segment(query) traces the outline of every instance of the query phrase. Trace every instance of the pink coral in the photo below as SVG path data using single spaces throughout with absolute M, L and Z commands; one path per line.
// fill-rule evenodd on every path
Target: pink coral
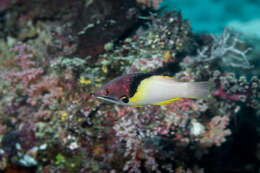
M 37 82 L 36 84 L 32 85 L 28 91 L 28 95 L 29 97 L 27 100 L 27 102 L 34 106 L 38 103 L 36 99 L 42 98 L 39 100 L 42 100 L 43 104 L 50 104 L 53 102 L 53 98 L 57 99 L 61 99 L 63 95 L 63 90 L 58 84 L 58 80 L 56 76 L 52 75 L 50 76 L 44 77 L 43 80 Z
M 20 115 L 27 115 L 25 114 L 33 115 L 36 117 L 48 117 L 50 114 L 50 107 L 63 99 L 64 95 L 64 90 L 69 91 L 73 90 L 72 81 L 72 76 L 66 73 L 63 78 L 57 76 L 53 73 L 48 73 L 40 66 L 44 66 L 41 62 L 41 58 L 36 56 L 34 52 L 32 47 L 22 43 L 18 43 L 15 47 L 10 50 L 10 52 L 14 52 L 16 54 L 14 58 L 9 71 L 5 72 L 1 77 L 9 82 L 12 94 L 19 94 L 22 90 L 22 96 L 30 106 L 27 105 L 23 102 L 16 103 L 15 99 L 11 102 L 7 104 L 10 111 L 20 109 Z M 32 110 L 37 107 L 39 111 Z M 15 112 L 11 111 L 9 112 Z
M 240 99 L 239 95 L 240 96 L 241 95 L 235 94 L 230 95 L 226 93 L 225 93 L 223 89 L 221 88 L 219 88 L 219 89 L 213 92 L 212 91 L 212 96 L 216 97 L 220 97 L 224 99 L 227 99 L 235 101 L 239 101 Z
M 213 145 L 219 146 L 224 142 L 226 141 L 226 136 L 227 136 L 231 135 L 231 131 L 228 129 L 226 129 L 229 124 L 229 117 L 227 116 L 216 116 L 212 118 L 208 125 L 209 130 L 208 132 L 204 134 L 203 138 L 200 139 L 200 144 L 203 146 L 209 147 Z
M 24 88 L 25 89 L 29 88 L 29 85 L 39 80 L 44 71 L 42 67 L 38 67 L 35 56 L 33 55 L 33 51 L 31 47 L 27 45 L 20 42 L 14 47 L 9 51 L 12 52 L 16 53 L 16 55 L 14 58 L 15 64 L 17 64 L 13 68 L 11 72 L 4 73 L 2 76 L 3 79 L 10 81 L 11 85 L 13 91 L 15 91 L 17 86 L 16 87 L 17 83 L 22 83 Z
M 12 0 L 1 0 L 0 3 L 0 10 L 1 8 L 4 9 L 6 8 L 11 4 Z

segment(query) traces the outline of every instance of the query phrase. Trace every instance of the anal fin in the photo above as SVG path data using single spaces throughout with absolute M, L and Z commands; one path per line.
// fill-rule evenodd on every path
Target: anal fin
M 169 100 L 164 101 L 153 104 L 155 105 L 164 105 L 172 103 L 175 101 L 182 99 L 182 97 L 177 97 L 179 98 L 176 98 Z
M 130 107 L 143 107 L 145 106 L 139 105 L 130 105 Z

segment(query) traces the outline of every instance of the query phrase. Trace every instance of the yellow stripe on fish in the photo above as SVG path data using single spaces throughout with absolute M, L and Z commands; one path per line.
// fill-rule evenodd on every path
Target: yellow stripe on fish
M 156 103 L 153 105 L 164 105 L 172 103 L 178 100 L 182 99 L 182 97 L 178 97 L 180 98 L 176 98 L 169 100 Z

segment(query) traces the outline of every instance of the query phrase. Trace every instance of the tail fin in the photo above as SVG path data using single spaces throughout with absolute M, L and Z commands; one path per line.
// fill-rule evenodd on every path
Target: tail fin
M 188 83 L 188 88 L 187 97 L 192 98 L 198 99 L 205 98 L 203 99 L 207 98 L 210 92 L 209 93 L 210 82 L 208 81 L 204 81 L 206 82 L 192 82 Z

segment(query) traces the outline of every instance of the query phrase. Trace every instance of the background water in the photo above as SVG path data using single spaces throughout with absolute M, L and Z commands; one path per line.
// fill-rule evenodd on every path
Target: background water
M 196 1 L 186 0 L 164 0 L 160 7 L 165 11 L 169 11 L 172 9 L 176 9 L 182 12 L 184 18 L 190 21 L 192 28 L 194 32 L 217 33 L 221 33 L 225 27 L 229 26 L 233 26 L 236 30 L 241 31 L 246 31 L 256 35 L 260 36 L 260 1 L 258 0 L 205 0 Z

